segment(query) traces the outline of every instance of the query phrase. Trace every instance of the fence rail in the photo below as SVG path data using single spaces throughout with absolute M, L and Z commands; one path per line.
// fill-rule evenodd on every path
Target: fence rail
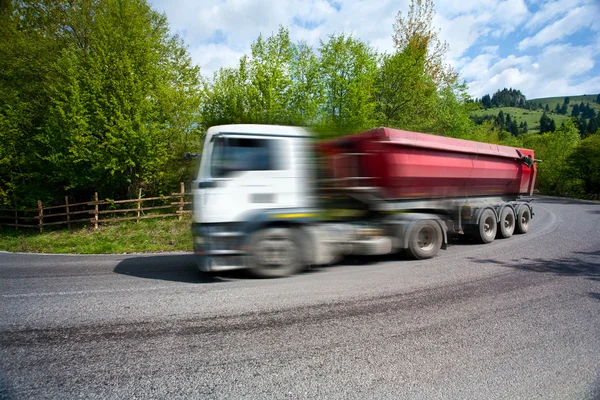
M 98 229 L 99 224 L 122 221 L 139 221 L 143 219 L 177 217 L 180 221 L 183 215 L 191 213 L 191 193 L 186 193 L 184 183 L 180 183 L 180 193 L 163 196 L 144 198 L 140 188 L 137 199 L 111 200 L 99 200 L 97 192 L 93 201 L 74 203 L 69 202 L 68 196 L 65 196 L 65 204 L 44 207 L 40 199 L 37 203 L 37 208 L 20 210 L 10 209 L 0 209 L 0 226 L 13 227 L 18 230 L 20 228 L 38 228 L 41 233 L 45 226 L 67 225 L 70 230 L 73 224 L 89 223 Z M 146 213 L 146 211 L 159 211 L 158 213 Z M 163 212 L 170 209 L 175 211 L 171 212 Z M 89 215 L 89 218 L 81 217 L 83 215 Z M 72 215 L 78 219 L 71 219 Z M 133 202 L 133 207 L 129 206 Z

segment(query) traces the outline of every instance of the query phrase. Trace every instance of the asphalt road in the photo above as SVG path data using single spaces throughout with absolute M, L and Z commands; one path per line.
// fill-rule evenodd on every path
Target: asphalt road
M 53 256 L 0 253 L 0 398 L 356 398 L 565 399 L 600 398 L 600 204 L 541 198 L 536 205 L 531 232 L 487 245 L 456 243 L 434 260 L 410 261 L 388 259 L 347 261 L 342 265 L 318 269 L 286 279 L 254 280 L 235 275 L 208 277 L 197 272 L 191 255 L 119 256 Z

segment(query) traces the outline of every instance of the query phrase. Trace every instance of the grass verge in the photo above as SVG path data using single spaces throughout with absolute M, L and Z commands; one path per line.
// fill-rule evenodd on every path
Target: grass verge
M 22 230 L 16 231 L 12 228 L 0 228 L 0 251 L 47 253 L 104 254 L 142 253 L 151 252 L 180 251 L 192 251 L 191 217 L 185 216 L 180 222 L 176 218 L 168 219 L 150 219 L 142 220 L 138 223 L 126 221 L 120 223 L 101 225 L 98 230 L 88 227 L 70 230 L 64 229 L 48 231 L 41 233 L 35 230 Z

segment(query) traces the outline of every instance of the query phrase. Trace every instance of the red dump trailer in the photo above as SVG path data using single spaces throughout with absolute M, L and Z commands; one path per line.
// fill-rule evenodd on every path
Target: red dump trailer
M 349 187 L 359 185 L 379 188 L 381 197 L 388 200 L 465 198 L 499 196 L 507 200 L 532 194 L 536 175 L 533 150 L 484 143 L 381 127 L 362 133 L 339 138 L 322 143 L 318 146 L 326 157 L 327 169 L 338 185 Z
M 408 249 L 415 258 L 430 258 L 438 250 L 426 251 L 429 237 L 437 237 L 442 232 L 441 248 L 447 243 L 447 233 L 468 234 L 483 243 L 489 243 L 497 237 L 508 238 L 514 233 L 525 233 L 534 214 L 529 200 L 524 197 L 532 194 L 536 175 L 534 152 L 529 150 L 381 127 L 364 132 L 319 143 L 318 147 L 324 163 L 329 188 L 348 194 L 379 214 L 378 225 L 387 227 L 387 236 L 393 238 L 396 247 Z

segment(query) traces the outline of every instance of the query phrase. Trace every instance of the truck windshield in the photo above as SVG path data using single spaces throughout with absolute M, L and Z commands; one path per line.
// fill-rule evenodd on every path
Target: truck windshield
M 237 172 L 275 170 L 283 169 L 277 161 L 276 150 L 279 140 L 275 139 L 253 138 L 244 138 L 221 136 L 216 138 L 214 142 L 211 163 L 211 177 L 216 178 L 225 177 Z

